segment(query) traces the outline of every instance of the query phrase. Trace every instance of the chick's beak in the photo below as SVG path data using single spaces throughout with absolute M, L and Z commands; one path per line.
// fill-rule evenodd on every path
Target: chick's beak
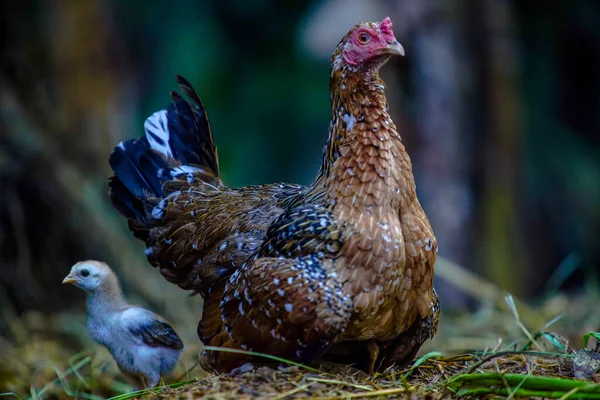
M 402 45 L 396 40 L 392 41 L 388 41 L 388 42 L 387 46 L 382 49 L 385 54 L 394 55 L 404 56 L 405 55 L 405 51 Z
M 72 284 L 76 282 L 76 279 L 74 278 L 69 274 L 63 279 L 62 284 Z

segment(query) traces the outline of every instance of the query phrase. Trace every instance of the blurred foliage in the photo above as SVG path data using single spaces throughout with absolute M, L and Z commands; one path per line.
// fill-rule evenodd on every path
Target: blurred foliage
M 531 254 L 541 254 L 541 260 L 529 259 L 533 267 L 538 262 L 553 266 L 559 265 L 569 254 L 576 254 L 580 262 L 579 279 L 593 275 L 597 278 L 600 271 L 600 248 L 594 238 L 600 228 L 600 24 L 600 3 L 592 1 L 558 2 L 543 8 L 518 2 L 516 7 L 520 30 L 519 34 L 522 62 L 521 85 L 522 123 L 526 133 L 520 150 L 523 168 L 520 177 L 520 196 L 524 204 L 521 216 L 523 229 L 530 240 Z

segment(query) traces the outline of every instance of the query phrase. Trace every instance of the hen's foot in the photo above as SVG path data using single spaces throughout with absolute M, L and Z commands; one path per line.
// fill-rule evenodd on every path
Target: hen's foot
M 233 369 L 229 372 L 228 376 L 235 377 L 237 377 L 241 375 L 251 371 L 254 369 L 254 365 L 250 362 L 245 363 L 239 367 Z

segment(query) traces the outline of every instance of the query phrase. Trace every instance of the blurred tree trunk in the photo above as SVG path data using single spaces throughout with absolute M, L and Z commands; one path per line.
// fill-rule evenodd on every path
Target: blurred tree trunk
M 485 66 L 483 80 L 490 82 L 483 85 L 483 103 L 487 108 L 485 125 L 480 128 L 484 142 L 479 146 L 480 178 L 482 184 L 479 188 L 481 197 L 479 213 L 481 222 L 480 229 L 483 245 L 478 247 L 480 251 L 480 259 L 486 275 L 505 289 L 520 297 L 528 287 L 523 283 L 529 281 L 528 270 L 524 264 L 524 239 L 521 235 L 518 213 L 519 198 L 516 193 L 520 182 L 518 171 L 522 168 L 520 155 L 521 137 L 520 94 L 518 90 L 519 77 L 517 73 L 519 60 L 515 42 L 514 19 L 510 3 L 505 1 L 487 0 L 481 2 L 473 1 L 472 6 L 481 13 L 473 16 L 474 20 L 482 21 L 481 31 L 474 33 L 484 41 L 477 47 L 481 53 L 481 65 Z
M 519 198 L 517 194 L 519 185 L 518 172 L 520 165 L 520 122 L 517 66 L 519 61 L 515 47 L 512 16 L 509 3 L 496 0 L 455 2 L 457 12 L 456 25 L 460 32 L 463 56 L 461 61 L 467 65 L 468 71 L 463 71 L 464 83 L 462 112 L 459 117 L 462 141 L 457 161 L 460 166 L 460 158 L 469 158 L 471 161 L 462 161 L 465 175 L 463 181 L 470 189 L 468 200 L 472 205 L 469 223 L 464 224 L 464 236 L 470 239 L 464 257 L 473 268 L 489 278 L 504 289 L 517 295 L 522 295 L 528 270 L 524 270 L 522 238 L 520 232 L 521 226 L 517 217 Z
M 406 107 L 404 121 L 409 121 L 409 109 L 416 118 L 413 123 L 400 127 L 412 158 L 419 198 L 432 224 L 438 240 L 440 254 L 462 265 L 469 265 L 472 259 L 471 226 L 474 205 L 469 173 L 472 169 L 473 159 L 464 156 L 471 153 L 473 145 L 469 139 L 473 124 L 467 114 L 469 89 L 468 70 L 464 69 L 466 54 L 460 28 L 464 22 L 460 13 L 456 11 L 459 2 L 401 0 L 391 0 L 395 10 L 394 29 L 401 41 L 406 40 L 407 56 L 411 65 L 410 72 L 411 82 L 415 89 L 415 103 L 412 108 Z M 465 303 L 465 294 L 441 280 L 436 285 L 446 307 L 454 307 Z M 406 66 L 402 65 L 399 74 L 405 74 Z

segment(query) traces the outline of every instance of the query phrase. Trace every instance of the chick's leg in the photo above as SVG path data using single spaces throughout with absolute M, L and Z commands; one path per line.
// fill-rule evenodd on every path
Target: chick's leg
M 141 390 L 145 388 L 145 386 L 143 378 L 139 375 L 131 373 L 119 367 L 119 368 L 128 382 L 133 385 L 133 391 L 136 391 Z
M 311 361 L 325 352 L 344 330 L 350 317 L 351 303 L 350 299 L 343 295 L 340 284 L 328 274 L 324 270 L 320 260 L 311 258 L 287 259 L 265 257 L 259 259 L 233 274 L 226 287 L 221 305 L 221 313 L 227 331 L 230 337 L 246 349 L 301 361 Z
M 149 388 L 157 386 L 160 380 L 160 376 L 158 373 L 153 371 L 147 376 L 145 378 L 146 387 Z

